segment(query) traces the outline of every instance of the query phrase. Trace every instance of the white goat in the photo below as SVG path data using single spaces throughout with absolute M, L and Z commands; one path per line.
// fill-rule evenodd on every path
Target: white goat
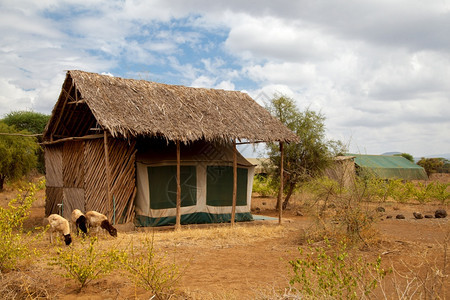
M 78 235 L 80 230 L 85 234 L 87 234 L 87 220 L 84 214 L 78 209 L 76 209 L 72 211 L 71 220 L 73 224 L 74 224 Z
M 106 216 L 98 212 L 94 211 L 89 211 L 85 214 L 89 227 L 96 228 L 96 232 L 98 232 L 99 228 L 100 227 L 108 231 L 111 236 L 116 237 L 117 237 L 117 232 L 116 228 L 113 227 Z
M 72 239 L 70 233 L 70 228 L 69 223 L 66 219 L 61 216 L 57 214 L 52 214 L 47 218 L 50 225 L 49 233 L 50 235 L 50 242 L 53 243 L 53 234 L 54 232 L 58 232 L 60 233 L 64 236 L 65 244 L 68 245 L 72 242 Z

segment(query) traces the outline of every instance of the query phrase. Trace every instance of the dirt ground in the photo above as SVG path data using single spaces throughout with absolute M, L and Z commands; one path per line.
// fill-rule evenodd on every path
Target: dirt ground
M 115 239 L 109 236 L 100 236 L 100 241 L 105 247 L 113 245 L 125 246 L 149 236 L 154 236 L 155 248 L 183 269 L 179 288 L 186 299 L 275 299 L 274 291 L 286 288 L 293 274 L 288 261 L 299 257 L 298 246 L 305 247 L 304 235 L 314 224 L 313 218 L 306 213 L 300 216 L 297 209 L 284 211 L 282 226 L 278 225 L 278 220 L 270 220 L 239 223 L 231 230 L 228 224 L 183 226 L 182 233 L 176 234 L 169 228 L 144 230 L 130 226 L 118 226 L 119 236 Z M 408 283 L 422 281 L 425 285 L 432 286 L 437 275 L 444 279 L 444 288 L 449 289 L 448 271 L 445 270 L 447 237 L 450 232 L 449 218 L 441 219 L 415 219 L 412 213 L 417 210 L 423 214 L 433 214 L 436 209 L 448 209 L 449 207 L 435 203 L 423 205 L 409 204 L 383 203 L 385 210 L 373 227 L 377 233 L 375 242 L 367 248 L 358 251 L 359 255 L 372 259 L 381 256 L 385 268 L 394 267 L 396 271 L 386 277 L 382 287 L 377 290 L 373 297 L 379 299 L 399 299 L 399 292 L 408 290 Z M 18 290 L 23 289 L 42 298 L 61 299 L 149 299 L 153 294 L 135 285 L 127 278 L 115 272 L 93 281 L 80 292 L 75 281 L 60 276 L 55 266 L 49 266 L 46 257 L 56 253 L 57 246 L 50 245 L 46 236 L 32 240 L 32 247 L 42 251 L 42 255 L 36 256 L 18 270 L 1 275 L 1 291 L 5 296 L 5 289 L 10 288 L 9 295 L 17 293 L 15 298 L 21 298 Z M 30 217 L 25 224 L 25 228 L 31 228 L 42 225 L 44 214 L 44 191 L 38 191 L 38 200 L 33 206 Z M 258 208 L 258 215 L 277 217 L 277 213 L 273 209 L 275 199 L 254 197 L 252 205 L 253 209 Z M 10 190 L 0 194 L 0 205 L 4 205 L 15 196 L 15 191 Z M 400 220 L 395 218 L 396 214 L 403 214 L 407 218 Z M 443 177 L 436 180 L 447 181 L 450 177 Z M 74 236 L 74 243 L 79 242 L 79 238 Z M 391 214 L 393 218 L 385 218 Z

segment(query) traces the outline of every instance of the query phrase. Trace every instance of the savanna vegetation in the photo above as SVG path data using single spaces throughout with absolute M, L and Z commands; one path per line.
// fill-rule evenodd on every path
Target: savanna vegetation
M 286 165 L 289 171 L 285 182 L 296 181 L 285 185 L 285 220 L 281 225 L 271 220 L 239 223 L 232 228 L 226 224 L 184 226 L 180 232 L 167 228 L 136 229 L 129 224 L 119 227 L 119 236 L 115 238 L 105 235 L 74 236 L 72 246 L 65 246 L 61 239 L 54 244 L 50 244 L 46 235 L 47 226 L 43 225 L 45 181 L 42 176 L 24 177 L 36 165 L 36 160 L 16 176 L 7 175 L 9 183 L 0 195 L 0 299 L 74 299 L 78 298 L 157 299 L 445 299 L 449 284 L 448 257 L 447 252 L 450 235 L 450 224 L 447 219 L 415 220 L 411 212 L 421 211 L 425 214 L 449 207 L 450 179 L 419 182 L 405 182 L 401 180 L 381 180 L 368 174 L 348 180 L 332 180 L 322 175 L 321 170 L 330 166 L 330 157 L 342 147 L 323 139 L 323 116 L 314 112 L 300 113 L 293 109 L 295 123 L 303 118 L 306 126 L 311 119 L 317 135 L 311 137 L 312 145 L 299 145 L 287 150 Z M 253 212 L 267 216 L 277 216 L 275 206 L 278 187 L 276 168 L 266 176 L 256 175 L 254 182 Z M 316 147 L 324 151 L 323 162 L 307 163 L 308 157 L 296 154 L 311 151 Z M 21 147 L 37 157 L 35 137 L 22 137 Z M 2 123 L 4 132 L 31 134 L 10 124 Z M 5 154 L 14 143 L 6 136 L 0 137 Z M 401 213 L 407 216 L 403 221 L 387 217 Z M 271 147 L 272 161 L 276 162 L 276 148 Z M 289 100 L 279 100 L 289 107 Z M 309 133 L 302 133 L 306 141 Z

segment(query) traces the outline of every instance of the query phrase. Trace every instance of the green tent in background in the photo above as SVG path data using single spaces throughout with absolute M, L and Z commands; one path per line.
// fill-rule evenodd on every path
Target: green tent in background
M 348 154 L 345 156 L 353 156 L 357 169 L 364 169 L 369 170 L 378 177 L 388 179 L 395 178 L 409 180 L 427 180 L 428 178 L 424 168 L 412 162 L 401 156 L 373 155 L 352 154 Z

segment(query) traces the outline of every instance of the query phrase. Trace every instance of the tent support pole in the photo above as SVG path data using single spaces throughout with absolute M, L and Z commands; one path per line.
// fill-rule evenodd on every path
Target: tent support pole
M 280 149 L 280 157 L 281 155 L 280 162 L 280 189 L 278 195 L 278 201 L 279 221 L 280 226 L 282 222 L 282 201 L 284 185 L 284 155 L 283 142 L 280 141 L 279 145 Z
M 181 159 L 180 158 L 180 144 L 179 140 L 176 141 L 177 157 L 177 184 L 176 213 L 176 219 L 175 230 L 180 230 L 181 228 L 181 195 L 180 170 Z
M 111 201 L 110 181 L 110 171 L 109 160 L 108 141 L 107 132 L 105 129 L 104 134 L 104 141 L 105 161 L 105 167 L 107 191 L 107 212 L 109 213 L 111 209 L 111 205 L 112 199 Z
M 231 222 L 231 226 L 234 226 L 235 220 L 236 211 L 237 195 L 237 152 L 236 141 L 233 141 L 233 186 L 232 203 Z

